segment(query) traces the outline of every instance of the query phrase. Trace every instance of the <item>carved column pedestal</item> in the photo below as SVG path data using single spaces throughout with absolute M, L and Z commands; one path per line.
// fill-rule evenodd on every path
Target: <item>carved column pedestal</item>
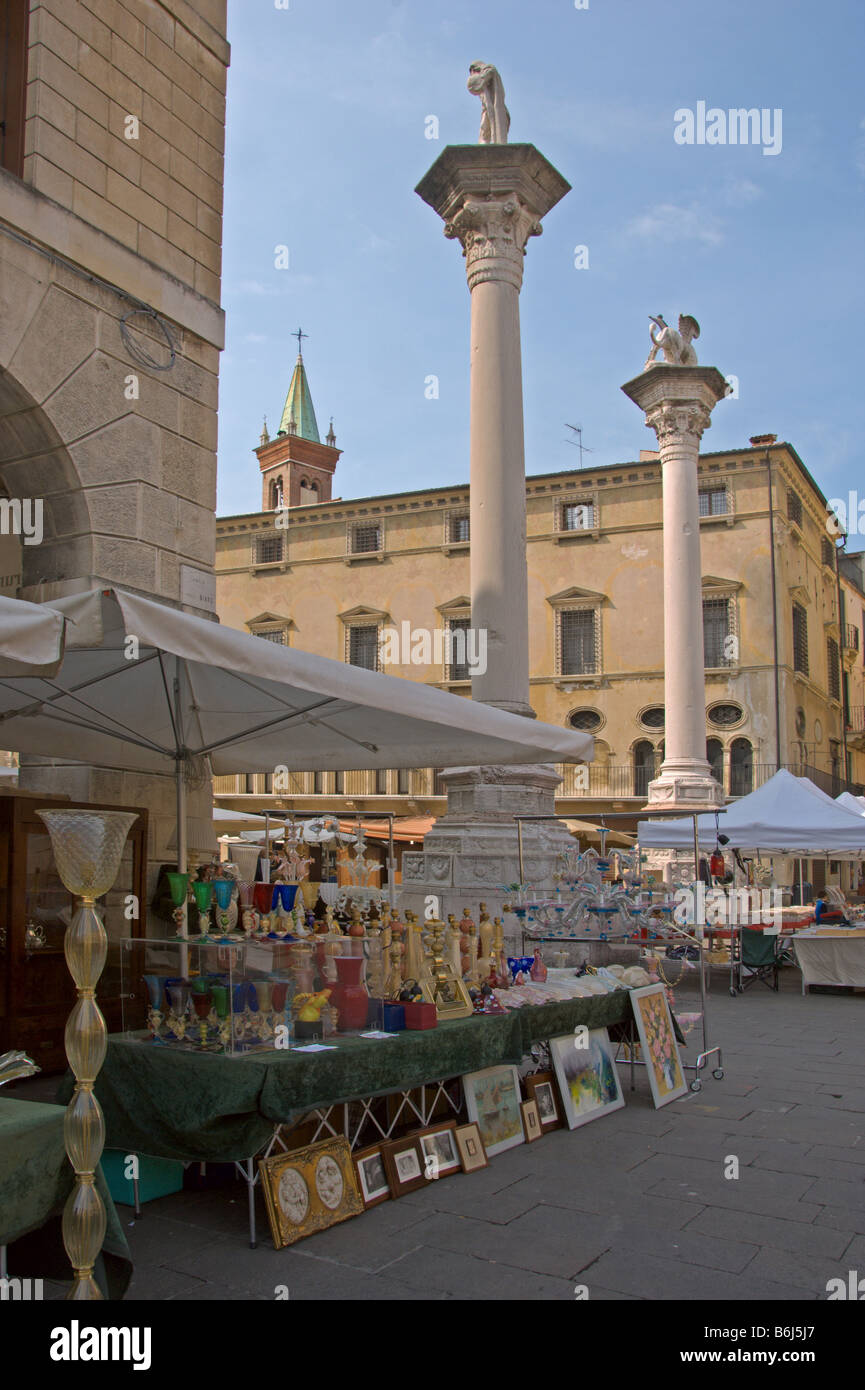
M 554 793 L 560 779 L 555 769 L 546 765 L 448 769 L 442 775 L 448 789 L 448 811 L 425 837 L 423 852 L 402 854 L 403 903 L 421 912 L 425 895 L 439 895 L 443 914 L 453 912 L 459 917 L 467 905 L 475 916 L 479 900 L 485 901 L 491 916 L 501 915 L 502 905 L 514 897 L 505 887 L 519 880 L 517 824 L 514 815 L 555 815 Z M 562 822 L 523 823 L 524 873 L 528 883 L 551 885 L 560 855 L 575 843 Z M 512 940 L 516 923 L 506 924 Z

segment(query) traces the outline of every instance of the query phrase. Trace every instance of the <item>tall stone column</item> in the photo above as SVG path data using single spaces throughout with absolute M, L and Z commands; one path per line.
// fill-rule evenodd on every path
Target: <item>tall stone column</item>
M 701 556 L 697 470 L 701 435 L 709 427 L 712 408 L 728 392 L 725 380 L 717 368 L 654 363 L 621 388 L 646 414 L 646 425 L 656 433 L 662 466 L 664 577 L 665 756 L 658 778 L 649 784 L 648 806 L 689 809 L 710 809 L 724 804 L 723 789 L 712 776 L 706 756 L 706 731 Z
M 527 242 L 542 231 L 541 220 L 571 186 L 533 145 L 486 144 L 446 147 L 415 190 L 443 219 L 445 236 L 461 242 L 471 300 L 470 409 L 471 622 L 474 628 L 487 630 L 487 667 L 472 679 L 472 698 L 529 717 L 535 717 L 529 700 L 528 599 L 526 556 L 526 503 L 519 300 Z M 425 838 L 423 854 L 403 856 L 404 893 L 437 893 L 448 911 L 485 899 L 492 911 L 500 911 L 503 885 L 519 878 L 515 813 L 554 815 L 554 792 L 561 778 L 551 766 L 447 769 L 442 776 L 448 788 L 448 810 Z M 525 876 L 533 882 L 550 882 L 560 853 L 573 844 L 564 825 L 525 826 Z
M 448 146 L 418 186 L 417 192 L 444 220 L 446 237 L 457 239 L 462 246 L 471 301 L 470 384 L 470 476 L 472 625 L 487 630 L 487 670 L 473 678 L 472 698 L 534 718 L 529 699 L 525 468 L 519 300 L 527 241 L 542 232 L 541 219 L 569 190 L 569 184 L 532 145 Z

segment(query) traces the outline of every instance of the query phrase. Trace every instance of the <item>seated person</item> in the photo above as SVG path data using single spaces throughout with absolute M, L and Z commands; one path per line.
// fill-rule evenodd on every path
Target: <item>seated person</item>
M 815 921 L 817 925 L 834 924 L 851 925 L 848 919 L 840 909 L 828 903 L 826 899 L 818 896 L 815 907 Z

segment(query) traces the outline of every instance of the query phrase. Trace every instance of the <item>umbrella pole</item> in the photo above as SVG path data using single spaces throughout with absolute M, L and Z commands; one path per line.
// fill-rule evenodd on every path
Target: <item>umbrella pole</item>
M 393 813 L 390 813 L 388 826 L 389 842 L 388 893 L 390 909 L 392 913 L 395 906 L 395 870 L 393 825 L 394 821 Z
M 176 804 L 178 872 L 184 874 L 188 872 L 187 816 L 187 801 L 183 759 L 179 756 L 176 761 Z M 185 943 L 188 936 L 188 892 L 182 907 L 182 918 L 179 928 L 179 934 L 184 940 L 180 954 L 180 973 L 182 978 L 187 978 L 189 961 L 188 947 Z
M 699 1079 L 699 1060 L 705 1060 L 710 1050 L 708 1040 L 706 1002 L 706 972 L 708 966 L 704 949 L 705 921 L 700 919 L 704 916 L 697 907 L 695 914 L 695 933 L 699 954 L 699 966 L 701 1009 L 702 1043 L 702 1058 L 698 1059 L 695 1080 Z M 700 879 L 699 868 L 699 844 L 698 813 L 694 813 L 693 820 L 695 860 L 695 907 L 699 900 Z M 684 950 L 687 957 L 687 944 Z M 731 937 L 731 954 L 732 952 L 732 935 Z
M 175 676 L 173 684 L 174 708 L 174 721 L 177 743 L 175 758 L 176 768 L 176 801 L 178 873 L 188 873 L 187 798 L 183 750 L 183 722 L 181 698 L 181 661 L 178 657 L 175 662 Z M 182 918 L 178 933 L 185 942 L 188 937 L 188 893 L 182 907 Z M 182 978 L 188 978 L 189 960 L 188 945 L 182 944 L 180 954 L 180 973 Z
M 270 883 L 270 818 L 268 809 L 265 809 L 265 852 L 263 861 L 261 861 L 262 882 L 266 883 Z
M 803 869 L 803 860 L 801 856 L 799 858 L 799 871 L 800 907 L 804 907 Z

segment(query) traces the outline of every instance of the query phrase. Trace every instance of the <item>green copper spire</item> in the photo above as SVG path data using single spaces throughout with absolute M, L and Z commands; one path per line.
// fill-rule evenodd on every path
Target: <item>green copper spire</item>
M 321 442 L 301 352 L 299 350 L 279 428 L 280 431 L 294 434 L 315 442 Z

